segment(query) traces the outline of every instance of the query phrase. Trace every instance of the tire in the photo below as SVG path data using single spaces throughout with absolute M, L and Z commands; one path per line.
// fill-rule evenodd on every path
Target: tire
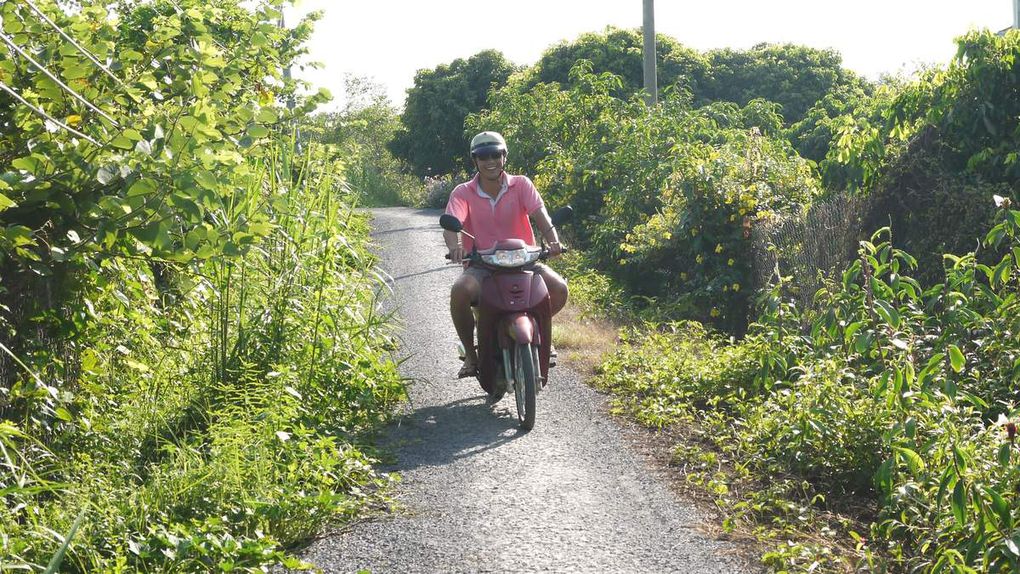
M 513 357 L 514 367 L 514 386 L 518 417 L 521 427 L 529 431 L 534 427 L 536 411 L 536 393 L 538 382 L 538 374 L 535 368 L 537 350 L 532 344 L 515 344 Z

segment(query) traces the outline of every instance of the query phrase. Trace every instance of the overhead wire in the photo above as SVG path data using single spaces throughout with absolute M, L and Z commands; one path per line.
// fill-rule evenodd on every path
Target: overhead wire
M 48 113 L 27 101 L 11 87 L 0 81 L 0 89 L 4 90 L 21 103 L 26 106 L 38 115 L 73 134 L 82 138 L 97 146 L 102 146 L 99 142 L 87 135 L 50 116 Z
M 88 50 L 82 46 L 55 23 L 40 9 L 36 6 L 32 0 L 22 0 L 44 21 L 62 36 L 66 40 L 94 63 L 105 73 L 123 87 L 128 87 L 115 75 Z
M 79 93 L 67 85 L 20 47 L 9 37 L 0 31 L 0 40 L 2 40 L 20 55 L 25 58 L 45 75 L 78 100 L 110 122 L 116 127 L 120 127 L 118 122 Z

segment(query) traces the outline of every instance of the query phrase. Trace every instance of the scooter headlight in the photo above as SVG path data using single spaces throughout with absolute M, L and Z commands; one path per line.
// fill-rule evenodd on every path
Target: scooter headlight
M 540 254 L 539 250 L 531 251 L 525 248 L 511 250 L 498 250 L 490 254 L 482 255 L 482 258 L 487 264 L 500 267 L 511 268 L 520 267 L 537 260 Z

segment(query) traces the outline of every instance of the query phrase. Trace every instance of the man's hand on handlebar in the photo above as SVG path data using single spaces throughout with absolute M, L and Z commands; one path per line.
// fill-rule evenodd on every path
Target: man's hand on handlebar
M 562 245 L 558 242 L 551 242 L 547 245 L 548 257 L 552 258 L 558 256 L 563 253 L 564 249 Z
M 467 253 L 463 247 L 458 246 L 449 250 L 447 257 L 452 263 L 462 263 L 463 259 L 466 257 Z

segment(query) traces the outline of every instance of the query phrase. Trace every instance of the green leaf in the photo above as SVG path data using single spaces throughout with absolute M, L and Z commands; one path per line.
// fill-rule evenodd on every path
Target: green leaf
M 897 310 L 889 303 L 881 299 L 875 299 L 876 311 L 884 321 L 895 329 L 899 327 L 900 323 L 900 316 Z
M 134 50 L 128 49 L 119 52 L 119 56 L 122 61 L 132 62 L 141 60 L 143 56 L 140 52 Z
M 215 175 L 206 170 L 197 170 L 194 174 L 195 181 L 203 187 L 211 191 L 217 190 L 219 183 Z
M 251 137 L 256 139 L 268 136 L 270 132 L 270 130 L 264 126 L 257 124 L 252 124 L 248 126 L 247 132 Z
M 998 491 L 993 488 L 987 486 L 982 489 L 991 500 L 991 506 L 1001 522 L 1000 529 L 1005 530 L 1012 530 L 1012 519 L 1009 505 Z
M 2 230 L 2 236 L 15 247 L 21 247 L 35 245 L 34 235 L 31 229 L 22 225 L 12 225 Z
M 844 340 L 848 345 L 853 338 L 854 334 L 865 324 L 863 322 L 859 321 L 850 324 L 846 328 L 844 334 Z
M 911 473 L 917 475 L 925 470 L 926 466 L 920 455 L 911 449 L 904 447 L 897 447 L 893 446 L 894 450 L 903 456 Z
M 0 212 L 1 212 L 12 207 L 16 207 L 16 203 L 4 194 L 0 194 Z
M 968 466 L 966 457 L 964 456 L 963 452 L 959 450 L 959 447 L 954 445 L 953 448 L 954 462 L 956 466 L 957 471 L 962 475 L 966 470 Z
M 1011 458 L 1011 454 L 1012 446 L 1010 443 L 1003 443 L 999 448 L 997 454 L 997 458 L 1000 465 L 1004 466 L 1008 466 Z
M 64 537 L 61 545 L 48 564 L 44 574 L 54 574 L 59 571 L 61 563 L 62 563 L 68 547 L 75 536 L 87 513 L 87 509 L 81 512 L 73 524 L 68 534 Z
M 1001 285 L 1005 283 L 1009 280 L 1012 270 L 1012 261 L 1010 256 L 1006 255 L 995 268 L 991 283 L 993 287 Z
M 66 66 L 62 72 L 62 76 L 67 80 L 75 80 L 89 77 L 91 75 L 92 69 L 88 63 L 73 63 L 73 64 Z
M 38 158 L 31 156 L 24 157 L 18 158 L 10 162 L 13 168 L 25 171 L 34 175 L 40 175 L 41 163 Z
M 871 333 L 865 332 L 857 335 L 855 342 L 855 349 L 858 353 L 863 354 L 870 349 L 873 341 L 873 337 Z
M 880 492 L 889 492 L 892 487 L 892 471 L 894 463 L 894 459 L 890 457 L 881 464 L 875 475 L 875 482 Z
M 996 246 L 1002 239 L 1006 232 L 1004 223 L 1000 223 L 992 228 L 986 235 L 984 242 L 987 245 L 991 245 Z
M 128 189 L 127 196 L 130 197 L 145 195 L 153 192 L 157 187 L 156 182 L 150 179 L 144 178 L 137 181 Z
M 963 369 L 965 365 L 965 358 L 961 350 L 956 345 L 952 344 L 949 347 L 949 351 L 951 366 L 956 373 L 960 373 Z
M 257 117 L 258 121 L 264 124 L 270 124 L 274 123 L 278 121 L 278 117 L 274 110 L 268 108 L 264 108 L 259 111 Z
M 120 149 L 126 150 L 130 150 L 134 148 L 134 142 L 126 137 L 122 135 L 117 135 L 109 144 Z
M 959 525 L 965 525 L 966 521 L 966 492 L 964 487 L 964 483 L 962 480 L 958 480 L 953 490 L 951 505 L 954 517 Z

